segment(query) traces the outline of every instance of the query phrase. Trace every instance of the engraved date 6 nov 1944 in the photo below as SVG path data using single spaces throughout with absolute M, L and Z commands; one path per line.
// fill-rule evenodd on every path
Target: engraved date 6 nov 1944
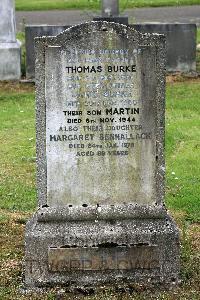
M 121 123 L 130 122 L 134 122 L 137 120 L 133 117 L 121 117 L 117 118 L 109 117 L 102 117 L 104 118 L 95 119 L 87 118 L 84 120 L 83 120 L 79 118 L 68 119 L 65 121 L 69 124 L 79 124 L 83 122 L 84 124 L 84 122 L 88 124 L 101 123 Z

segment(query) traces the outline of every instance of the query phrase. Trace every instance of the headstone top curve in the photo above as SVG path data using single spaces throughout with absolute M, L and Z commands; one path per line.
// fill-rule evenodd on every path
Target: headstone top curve
M 143 39 L 145 43 L 148 43 L 148 41 L 151 37 L 151 42 L 154 40 L 165 40 L 165 36 L 163 34 L 153 33 L 141 33 L 138 31 L 126 25 L 113 22 L 101 21 L 90 21 L 92 22 L 87 22 L 71 26 L 55 36 L 46 36 L 38 37 L 34 38 L 35 42 L 54 41 L 56 37 L 56 39 L 63 39 L 64 36 L 66 41 L 72 39 L 73 35 L 80 31 L 80 35 L 79 37 L 85 33 L 83 32 L 85 32 L 91 28 L 91 32 L 100 31 L 106 31 L 106 27 L 116 31 L 120 34 L 125 35 L 127 35 L 127 39 L 130 39 L 130 35 L 134 35 L 135 39 L 137 40 Z

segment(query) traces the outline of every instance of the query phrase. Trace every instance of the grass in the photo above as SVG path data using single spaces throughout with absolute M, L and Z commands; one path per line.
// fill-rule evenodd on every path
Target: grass
M 22 77 L 25 77 L 26 69 L 25 64 L 26 66 L 26 56 L 25 41 L 25 32 L 18 32 L 16 38 L 17 36 L 17 38 L 21 43 L 21 73 Z
M 196 63 L 197 71 L 200 72 L 200 48 L 196 53 Z M 198 27 L 197 30 L 197 44 L 200 44 L 200 30 Z
M 28 0 L 30 1 L 24 0 L 16 0 L 16 9 L 19 10 L 41 10 L 62 9 L 62 10 L 69 9 L 100 9 L 101 1 L 99 0 Z M 151 0 L 153 1 L 145 0 L 121 0 L 120 3 L 120 8 L 123 10 L 127 8 L 144 7 L 150 7 L 169 6 L 192 5 L 196 4 L 200 4 L 200 0 Z
M 0 149 L 1 153 L 0 162 L 0 189 L 1 207 L 11 210 L 32 210 L 35 206 L 35 180 L 34 176 L 35 164 L 35 132 L 34 109 L 34 97 L 32 88 L 27 86 L 23 86 L 19 84 L 0 84 L 0 136 L 1 142 Z
M 199 116 L 200 112 L 199 93 L 199 80 L 192 82 L 186 82 L 172 83 L 168 86 L 167 91 L 166 124 L 166 151 L 167 179 L 166 183 L 167 189 L 166 200 L 170 209 L 184 212 L 186 219 L 194 221 L 199 221 L 199 215 L 200 207 L 198 199 L 200 192 L 200 183 L 199 172 L 200 158 L 199 154 L 200 144 L 200 125 Z M 35 179 L 34 175 L 35 169 L 35 138 L 34 99 L 33 86 L 20 84 L 8 84 L 0 84 L 0 136 L 1 140 L 0 149 L 1 154 L 0 161 L 0 177 L 1 181 L 0 192 L 1 201 L 0 208 L 21 211 L 33 210 L 35 206 Z
M 117 299 L 127 300 L 132 299 L 164 299 L 169 300 L 176 299 L 199 299 L 198 288 L 200 266 L 199 265 L 199 224 L 198 226 L 200 207 L 199 199 L 200 189 L 199 153 L 200 145 L 200 124 L 199 115 L 200 111 L 199 92 L 199 79 L 187 80 L 178 76 L 179 82 L 174 81 L 174 77 L 168 77 L 166 104 L 166 164 L 167 168 L 166 181 L 166 200 L 167 206 L 179 224 L 182 244 L 181 252 L 182 266 L 181 272 L 182 284 L 171 290 L 156 291 L 146 290 L 139 286 L 135 286 L 127 288 L 100 288 L 94 295 L 86 295 L 78 294 L 74 296 L 62 290 L 64 294 L 59 296 L 57 290 L 51 290 L 42 295 L 31 294 L 27 295 L 20 294 L 19 289 L 23 279 L 23 272 L 22 261 L 24 253 L 23 237 L 25 222 L 36 207 L 35 174 L 35 128 L 34 105 L 34 86 L 17 83 L 0 83 L 0 137 L 1 141 L 0 148 L 0 197 L 1 201 L 0 208 L 0 243 L 1 247 L 0 256 L 1 263 L 0 278 L 0 299 L 86 299 L 90 300 Z
M 184 82 L 168 87 L 167 92 L 166 130 L 166 146 L 167 168 L 167 189 L 168 187 L 167 200 L 168 206 L 173 209 L 184 211 L 189 219 L 197 221 L 198 219 L 200 221 L 199 215 L 200 207 L 199 199 L 200 189 L 200 174 L 199 170 L 200 160 L 199 152 L 200 148 L 200 122 L 199 118 L 200 112 L 200 105 L 198 100 L 199 96 L 199 82 L 195 83 L 188 83 Z
M 179 226 L 182 230 L 182 242 L 181 255 L 182 267 L 181 272 L 182 284 L 169 290 L 150 289 L 146 289 L 139 285 L 130 285 L 127 287 L 122 286 L 115 288 L 101 286 L 94 294 L 92 290 L 85 292 L 78 291 L 74 294 L 68 292 L 67 288 L 46 290 L 43 294 L 28 293 L 30 294 L 21 294 L 20 290 L 23 280 L 23 269 L 22 262 L 24 254 L 23 235 L 25 226 L 24 222 L 30 215 L 26 213 L 11 213 L 5 210 L 0 212 L 5 217 L 0 220 L 0 242 L 1 246 L 0 257 L 0 299 L 5 300 L 34 300 L 38 299 L 45 300 L 65 300 L 79 299 L 92 300 L 148 300 L 152 299 L 159 300 L 198 300 L 200 295 L 198 287 L 199 281 L 199 271 L 200 269 L 198 252 L 199 250 L 199 228 L 197 224 L 190 225 L 184 222 L 180 221 L 180 216 L 176 215 L 177 220 L 179 220 Z
M 197 44 L 200 43 L 200 29 L 198 27 L 197 30 Z
M 168 80 L 166 98 L 166 203 L 168 208 L 178 224 L 181 232 L 181 274 L 182 284 L 169 291 L 146 290 L 139 286 L 133 286 L 116 288 L 101 288 L 91 295 L 77 293 L 73 295 L 65 291 L 49 290 L 41 295 L 32 294 L 22 295 L 19 290 L 23 280 L 23 269 L 22 262 L 24 254 L 24 231 L 25 223 L 36 207 L 35 170 L 35 139 L 34 86 L 17 83 L 0 83 L 0 137 L 1 141 L 0 148 L 0 242 L 0 299 L 15 299 L 19 300 L 40 299 L 48 300 L 53 299 L 69 299 L 108 300 L 112 299 L 131 300 L 155 299 L 174 300 L 196 300 L 200 298 L 199 291 L 199 272 L 200 268 L 199 261 L 200 245 L 199 247 L 200 235 L 199 225 L 200 217 L 200 203 L 199 199 L 200 189 L 200 173 L 199 169 L 200 161 L 199 155 L 200 143 L 200 122 L 199 118 L 200 112 L 199 91 L 200 79 L 187 80 L 182 77 L 171 77 Z M 24 33 L 18 33 L 18 37 L 24 45 Z M 200 43 L 200 30 L 198 30 L 197 39 Z M 24 60 L 22 62 L 25 71 Z M 200 51 L 198 55 L 200 60 Z

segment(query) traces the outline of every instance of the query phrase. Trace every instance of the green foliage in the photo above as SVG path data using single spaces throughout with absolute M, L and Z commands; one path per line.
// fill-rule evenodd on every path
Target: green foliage
M 24 56 L 26 56 L 25 43 L 25 33 L 23 32 L 18 32 L 17 34 L 17 38 L 21 43 L 21 73 L 24 78 L 26 71 L 25 61 L 26 57 Z
M 62 10 L 69 9 L 96 9 L 100 8 L 100 0 L 75 0 L 77 1 L 69 0 L 28 0 L 30 1 L 24 0 L 16 0 L 16 10 L 43 10 L 60 9 L 64 9 Z
M 170 209 L 183 212 L 189 221 L 199 221 L 200 203 L 199 205 L 200 183 L 199 171 L 200 159 L 199 153 L 200 145 L 200 122 L 199 81 L 193 82 L 188 82 L 168 84 L 167 90 L 166 111 L 166 168 L 167 166 L 166 183 L 167 189 L 166 196 L 167 204 Z M 19 84 L 11 85 L 9 84 L 0 86 L 0 136 L 1 140 L 0 149 L 1 154 L 0 159 L 0 177 L 1 183 L 0 188 L 1 208 L 15 210 L 33 210 L 36 204 L 35 179 L 35 134 L 34 101 L 33 88 L 26 85 Z
M 200 72 L 200 49 L 198 49 L 196 53 L 196 67 L 198 72 Z M 197 44 L 200 44 L 200 30 L 198 27 L 197 32 Z
M 76 1 L 70 0 L 28 0 L 30 1 L 24 0 L 16 0 L 16 9 L 19 10 L 39 10 L 62 9 L 100 9 L 100 5 L 101 1 L 99 0 L 74 0 Z M 169 6 L 192 5 L 196 4 L 200 4 L 200 0 L 150 0 L 152 1 L 146 0 L 121 0 L 120 3 L 120 7 L 121 9 L 138 7 L 150 7 Z
M 199 44 L 200 42 L 200 29 L 198 27 L 197 29 L 197 44 Z
M 200 104 L 198 100 L 199 96 L 199 82 L 193 82 L 189 83 L 186 82 L 182 83 L 178 83 L 168 86 L 167 93 L 166 127 L 166 151 L 167 181 L 167 204 L 172 209 L 184 211 L 186 214 L 186 218 L 192 221 L 196 221 L 200 220 L 200 203 L 199 199 L 200 189 L 200 176 L 199 172 L 200 158 L 199 154 L 200 146 L 200 121 L 199 117 L 200 113 Z
M 22 294 L 20 288 L 23 282 L 23 269 L 22 262 L 24 254 L 24 224 L 30 215 L 20 211 L 33 210 L 36 206 L 35 181 L 35 128 L 34 105 L 34 87 L 29 85 L 8 83 L 0 84 L 0 165 L 0 197 L 1 201 L 0 220 L 0 299 L 9 299 L 31 300 L 69 299 L 107 300 L 111 299 L 134 300 L 152 299 L 165 300 L 199 299 L 198 285 L 199 281 L 199 229 L 198 224 L 192 224 L 184 218 L 194 221 L 198 220 L 199 206 L 199 141 L 200 129 L 199 112 L 200 108 L 199 95 L 199 80 L 187 82 L 168 84 L 167 89 L 166 114 L 166 151 L 167 173 L 167 202 L 170 209 L 177 213 L 181 233 L 181 276 L 182 282 L 180 286 L 166 290 L 152 289 L 146 289 L 140 284 L 131 284 L 127 287 L 122 284 L 117 288 L 100 286 L 94 294 L 81 294 L 80 289 L 74 294 L 67 292 L 67 287 L 46 290 L 41 293 L 30 292 Z M 15 213 L 11 210 L 19 210 Z
M 33 94 L 23 89 L 23 85 L 9 85 L 7 88 L 12 91 L 5 90 L 1 90 L 0 97 L 0 150 L 1 154 L 0 159 L 0 195 L 1 201 L 0 208 L 5 208 L 15 210 L 32 210 L 35 206 L 35 131 L 34 108 L 34 98 Z

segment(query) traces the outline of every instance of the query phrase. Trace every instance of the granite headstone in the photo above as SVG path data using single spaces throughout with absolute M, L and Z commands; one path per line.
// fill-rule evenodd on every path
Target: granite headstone
M 165 172 L 164 149 L 165 73 L 165 37 L 157 34 L 143 35 L 126 26 L 107 22 L 92 22 L 72 27 L 55 37 L 36 38 L 36 65 L 37 165 L 38 211 L 27 224 L 25 241 L 26 245 L 26 283 L 29 287 L 72 283 L 76 286 L 93 285 L 109 282 L 116 283 L 121 280 L 146 284 L 153 282 L 166 283 L 177 282 L 179 270 L 179 236 L 177 227 L 167 212 L 164 205 L 164 180 Z

